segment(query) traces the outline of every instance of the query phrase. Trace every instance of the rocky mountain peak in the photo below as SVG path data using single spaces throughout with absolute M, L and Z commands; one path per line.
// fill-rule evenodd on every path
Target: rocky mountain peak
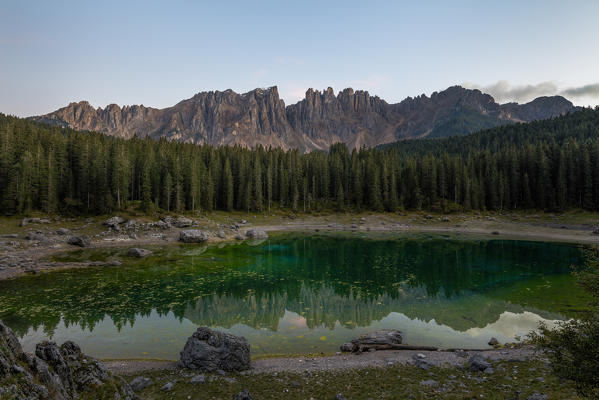
M 266 88 L 258 88 L 239 95 L 233 90 L 201 92 L 168 108 L 158 109 L 141 106 L 119 106 L 115 104 L 95 109 L 86 101 L 71 104 L 52 113 L 32 118 L 38 121 L 85 130 L 96 131 L 125 138 L 136 136 L 162 137 L 193 143 L 206 143 L 214 145 L 271 146 L 286 148 L 298 148 L 304 151 L 327 148 L 333 143 L 344 142 L 350 147 L 373 146 L 402 139 L 470 133 L 476 130 L 513 122 L 529 121 L 548 118 L 576 110 L 572 103 L 560 96 L 542 97 L 525 104 L 508 103 L 503 105 L 496 103 L 493 97 L 478 90 L 455 86 L 430 94 L 407 98 L 397 104 L 390 104 L 367 91 L 345 88 L 336 94 L 331 86 L 323 90 L 308 89 L 303 100 L 286 106 L 279 94 L 277 85 Z

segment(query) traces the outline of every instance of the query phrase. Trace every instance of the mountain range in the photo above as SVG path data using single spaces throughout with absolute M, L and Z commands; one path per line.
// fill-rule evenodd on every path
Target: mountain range
M 504 124 L 545 119 L 576 111 L 577 107 L 561 96 L 540 97 L 526 104 L 509 103 L 499 104 L 489 95 L 477 90 L 454 86 L 428 96 L 409 97 L 393 105 L 364 91 L 347 88 L 335 95 L 332 87 L 322 91 L 308 89 L 302 101 L 287 106 L 279 96 L 277 86 L 239 94 L 231 90 L 202 92 L 171 107 L 160 109 L 138 105 L 120 107 L 114 103 L 102 108 L 94 108 L 86 101 L 74 103 L 48 114 L 30 118 L 36 121 L 82 130 L 95 131 L 123 138 L 140 137 L 162 138 L 199 144 L 283 147 L 284 149 L 297 148 L 302 151 L 325 150 L 334 143 L 345 142 L 350 148 L 371 147 L 404 139 L 460 135 Z

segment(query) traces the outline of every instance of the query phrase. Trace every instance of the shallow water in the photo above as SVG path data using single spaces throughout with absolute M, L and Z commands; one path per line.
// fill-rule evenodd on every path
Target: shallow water
M 149 358 L 176 359 L 186 340 L 198 325 L 206 325 L 245 336 L 251 342 L 253 355 L 335 352 L 340 344 L 368 331 L 384 328 L 400 329 L 404 334 L 405 343 L 448 347 L 485 348 L 490 337 L 509 342 L 535 328 L 540 321 L 548 322 L 575 317 L 587 300 L 569 275 L 571 265 L 581 264 L 581 250 L 574 245 L 506 240 L 484 240 L 427 235 L 393 236 L 342 236 L 286 234 L 261 242 L 228 244 L 218 246 L 188 245 L 153 248 L 155 254 L 144 260 L 129 260 L 125 255 L 127 249 L 78 251 L 58 256 L 59 260 L 123 260 L 123 266 L 61 271 L 0 282 L 0 318 L 18 333 L 26 350 L 31 351 L 35 343 L 47 338 L 57 341 L 74 340 L 89 354 L 101 358 Z

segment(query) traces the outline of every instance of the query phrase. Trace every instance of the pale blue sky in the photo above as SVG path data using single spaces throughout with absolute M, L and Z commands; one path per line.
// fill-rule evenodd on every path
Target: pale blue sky
M 308 87 L 322 89 L 331 86 L 337 91 L 349 86 L 370 91 L 390 102 L 396 102 L 406 97 L 441 90 L 456 83 L 485 88 L 503 102 L 510 100 L 525 101 L 542 94 L 564 93 L 577 104 L 599 104 L 599 0 L 479 1 L 264 1 L 60 1 L 0 0 L 0 112 L 25 116 L 47 113 L 74 101 L 87 100 L 94 106 L 105 106 L 110 103 L 167 107 L 200 91 L 233 89 L 238 92 L 275 85 L 287 104 L 300 100 Z

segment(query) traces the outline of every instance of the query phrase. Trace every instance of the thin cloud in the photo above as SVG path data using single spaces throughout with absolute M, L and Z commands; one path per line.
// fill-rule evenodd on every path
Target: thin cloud
M 559 93 L 565 96 L 578 97 L 588 97 L 599 98 L 599 82 L 594 84 L 590 84 L 578 87 L 574 87 L 565 89 Z
M 472 89 L 478 89 L 493 96 L 495 100 L 501 103 L 514 101 L 520 103 L 530 101 L 541 96 L 546 96 L 561 95 L 570 98 L 599 98 L 599 83 L 575 87 L 560 88 L 556 83 L 551 81 L 541 82 L 537 84 L 519 85 L 512 85 L 506 81 L 499 81 L 493 84 L 484 86 L 473 83 L 466 83 L 462 86 Z

